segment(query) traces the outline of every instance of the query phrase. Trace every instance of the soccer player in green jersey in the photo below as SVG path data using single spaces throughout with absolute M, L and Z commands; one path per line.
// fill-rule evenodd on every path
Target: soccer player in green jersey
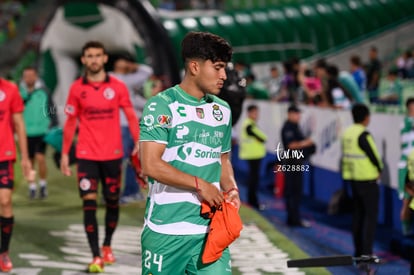
M 401 210 L 400 215 L 402 226 L 402 233 L 407 236 L 411 231 L 411 221 L 410 217 L 411 211 L 409 207 L 412 198 L 405 190 L 405 185 L 407 178 L 407 158 L 409 154 L 414 148 L 414 98 L 407 98 L 406 104 L 407 112 L 407 116 L 405 117 L 401 127 L 400 135 L 401 143 L 401 155 L 399 165 L 399 195 L 402 200 L 402 206 Z
M 166 90 L 153 97 L 146 103 L 140 123 L 140 150 L 143 172 L 149 179 L 150 185 L 145 217 L 145 225 L 141 236 L 142 254 L 142 274 L 231 274 L 231 266 L 229 248 L 225 249 L 220 259 L 208 265 L 202 264 L 201 257 L 208 230 L 209 220 L 200 216 L 200 206 L 202 199 L 212 206 L 217 206 L 224 201 L 224 193 L 228 193 L 227 200 L 238 208 L 240 207 L 240 200 L 229 156 L 231 148 L 231 113 L 229 105 L 217 96 L 227 77 L 225 71 L 226 63 L 230 61 L 232 54 L 232 48 L 224 39 L 211 33 L 197 32 L 189 32 L 182 41 L 182 56 L 185 66 L 185 74 L 181 83 Z

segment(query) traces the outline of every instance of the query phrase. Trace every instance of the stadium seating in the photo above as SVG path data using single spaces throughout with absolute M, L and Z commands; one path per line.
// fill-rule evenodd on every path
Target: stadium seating
M 281 61 L 293 56 L 304 58 L 330 50 L 339 49 L 372 36 L 387 29 L 391 29 L 414 18 L 414 2 L 407 0 L 394 1 L 384 0 L 355 1 L 351 0 L 293 1 L 269 1 L 225 1 L 227 10 L 217 12 L 211 15 L 189 11 L 176 18 L 171 18 L 167 12 L 160 15 L 165 28 L 169 31 L 169 35 L 172 41 L 180 41 L 187 31 L 198 30 L 208 30 L 216 33 L 228 39 L 235 48 L 235 60 L 241 60 L 247 63 Z M 183 24 L 189 18 L 201 23 L 189 25 Z M 179 26 L 172 31 L 168 28 L 174 25 L 173 21 Z M 176 47 L 177 52 L 180 47 Z

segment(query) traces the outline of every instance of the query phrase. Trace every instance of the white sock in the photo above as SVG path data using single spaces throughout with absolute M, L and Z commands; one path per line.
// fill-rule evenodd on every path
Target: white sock
M 40 187 L 45 187 L 47 185 L 47 181 L 44 179 L 40 179 L 39 182 Z
M 32 190 L 36 190 L 36 183 L 34 182 L 30 182 L 29 185 L 29 189 Z

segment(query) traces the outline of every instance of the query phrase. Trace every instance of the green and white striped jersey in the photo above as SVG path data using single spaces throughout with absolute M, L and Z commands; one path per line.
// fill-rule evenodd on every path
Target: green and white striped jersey
M 177 85 L 147 100 L 140 123 L 140 142 L 154 142 L 166 144 L 166 148 L 163 154 L 162 159 L 183 172 L 199 177 L 219 187 L 221 172 L 221 154 L 231 150 L 231 113 L 229 105 L 224 101 L 213 95 L 207 95 L 200 100 L 189 95 Z M 155 232 L 173 235 L 185 235 L 206 233 L 209 220 L 200 217 L 200 203 L 196 192 L 180 189 L 164 184 L 153 179 L 149 179 L 150 184 L 149 191 L 149 201 L 147 205 L 145 217 L 145 225 Z
M 399 168 L 401 169 L 406 168 L 406 163 L 407 157 L 411 152 L 414 148 L 414 118 L 412 117 L 405 117 L 400 129 L 401 149 L 401 156 L 399 164 Z

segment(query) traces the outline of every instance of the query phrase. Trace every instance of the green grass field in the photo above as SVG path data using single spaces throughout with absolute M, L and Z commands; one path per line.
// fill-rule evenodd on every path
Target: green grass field
M 22 274 L 26 275 L 35 274 L 60 274 L 65 275 L 82 274 L 91 256 L 82 227 L 82 210 L 75 177 L 63 177 L 50 160 L 48 182 L 49 196 L 46 200 L 29 200 L 27 184 L 21 180 L 20 170 L 17 164 L 15 170 L 16 176 L 15 191 L 13 197 L 15 221 L 14 232 L 11 244 L 10 252 L 14 267 L 12 274 Z M 283 274 L 293 270 L 286 269 L 286 260 L 309 257 L 302 250 L 281 234 L 268 222 L 256 212 L 246 207 L 242 207 L 240 211 L 245 228 L 239 241 L 231 248 L 233 258 L 233 274 L 249 274 L 249 269 L 254 268 L 262 274 Z M 106 274 L 140 274 L 140 259 L 139 236 L 143 220 L 144 208 L 145 203 L 141 202 L 122 206 L 119 227 L 114 237 L 113 245 L 118 261 L 115 265 L 105 268 Z M 303 269 L 303 274 L 331 274 L 324 269 L 319 268 Z M 98 210 L 98 223 L 103 226 L 104 207 L 101 205 Z M 270 242 L 263 239 L 260 234 L 264 234 Z M 263 255 L 252 260 L 259 254 Z M 251 260 L 247 263 L 246 258 Z M 275 269 L 276 264 L 279 268 Z

